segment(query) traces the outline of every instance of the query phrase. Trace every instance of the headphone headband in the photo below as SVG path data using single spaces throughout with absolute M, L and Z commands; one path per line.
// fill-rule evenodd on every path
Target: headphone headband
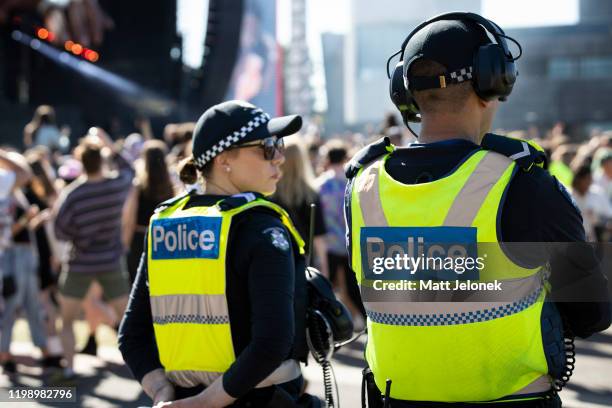
M 477 14 L 469 12 L 450 12 L 438 15 L 418 25 L 408 36 L 403 42 L 400 51 L 400 61 L 404 61 L 404 51 L 408 42 L 412 39 L 414 35 L 428 25 L 438 21 L 447 20 L 472 21 L 480 25 L 494 37 L 496 41 L 503 49 L 504 53 L 508 58 L 512 58 L 512 55 L 509 51 L 505 37 L 505 32 L 495 23 Z

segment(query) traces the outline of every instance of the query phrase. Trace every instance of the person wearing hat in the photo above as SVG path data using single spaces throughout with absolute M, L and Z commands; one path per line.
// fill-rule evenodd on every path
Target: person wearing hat
M 304 384 L 298 361 L 305 360 L 308 351 L 305 339 L 305 314 L 306 300 L 304 243 L 285 211 L 264 198 L 273 193 L 282 174 L 280 168 L 283 161 L 283 137 L 298 132 L 303 120 L 296 115 L 273 118 L 255 106 L 242 101 L 229 101 L 210 107 L 199 119 L 194 130 L 193 154 L 183 166 L 180 173 L 183 183 L 192 184 L 198 178 L 204 178 L 205 193 L 201 195 L 191 192 L 160 204 L 151 219 L 140 265 L 120 331 L 119 347 L 125 361 L 153 403 L 171 407 L 278 406 L 295 406 Z
M 368 338 L 365 356 L 370 369 L 364 372 L 370 406 L 382 406 L 382 392 L 389 407 L 560 407 L 557 391 L 565 384 L 573 366 L 573 345 L 565 337 L 587 337 L 610 326 L 610 305 L 606 279 L 591 247 L 584 245 L 585 235 L 580 216 L 565 188 L 543 168 L 546 160 L 543 150 L 533 143 L 488 133 L 501 100 L 507 99 L 517 78 L 515 59 L 506 42 L 507 37 L 496 24 L 476 14 L 455 12 L 439 16 L 420 24 L 402 44 L 400 61 L 391 77 L 390 95 L 405 122 L 421 121 L 419 140 L 404 148 L 395 148 L 386 137 L 360 150 L 346 167 L 348 182 L 345 198 L 349 257 L 367 314 Z M 539 243 L 572 243 L 562 247 Z M 549 272 L 544 265 L 554 265 Z

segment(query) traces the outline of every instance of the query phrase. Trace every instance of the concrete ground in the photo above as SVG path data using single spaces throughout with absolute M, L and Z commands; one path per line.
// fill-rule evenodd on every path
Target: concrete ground
M 68 407 L 72 406 L 89 408 L 132 407 L 146 406 L 152 402 L 142 393 L 138 383 L 132 379 L 128 370 L 124 365 L 116 346 L 116 339 L 111 329 L 99 328 L 98 337 L 101 346 L 97 357 L 77 355 L 75 363 L 76 371 L 80 374 L 76 385 L 78 402 L 74 403 L 14 403 L 0 402 L 0 407 Z M 564 402 L 564 407 L 573 408 L 600 408 L 612 406 L 612 328 L 605 332 L 594 336 L 587 341 L 577 341 L 577 364 L 571 382 L 561 394 Z M 364 338 L 353 344 L 345 347 L 335 355 L 333 365 L 336 379 L 339 385 L 341 407 L 360 408 L 361 370 L 363 363 Z M 21 319 L 16 326 L 12 350 L 18 357 L 18 373 L 12 377 L 0 374 L 0 389 L 12 386 L 40 387 L 49 380 L 49 373 L 44 373 L 35 360 L 40 356 L 29 341 L 27 326 Z M 323 396 L 322 370 L 311 359 L 311 363 L 303 369 L 310 393 Z M 77 323 L 77 345 L 82 345 L 85 341 L 87 330 L 83 323 Z

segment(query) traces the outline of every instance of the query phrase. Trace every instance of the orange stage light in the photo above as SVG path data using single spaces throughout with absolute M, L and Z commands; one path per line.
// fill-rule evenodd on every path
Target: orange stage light
M 46 40 L 49 36 L 49 31 L 44 28 L 41 28 L 37 30 L 37 36 L 41 39 Z
M 76 55 L 80 55 L 83 51 L 83 47 L 79 44 L 77 44 L 75 43 L 71 48 L 72 53 Z

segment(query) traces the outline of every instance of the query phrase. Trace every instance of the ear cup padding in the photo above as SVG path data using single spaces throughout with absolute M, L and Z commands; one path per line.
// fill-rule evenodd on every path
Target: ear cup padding
M 394 69 L 389 83 L 389 87 L 390 97 L 394 105 L 401 111 L 403 106 L 403 105 L 407 105 L 406 95 L 406 91 L 403 74 L 402 67 L 403 69 L 403 64 L 398 63 Z
M 420 117 L 418 117 L 419 110 L 410 90 L 406 86 L 406 79 L 403 74 L 403 63 L 401 60 L 396 66 L 392 74 L 389 84 L 389 92 L 391 100 L 400 112 L 404 121 L 415 122 L 420 122 Z
M 514 64 L 505 57 L 502 47 L 497 44 L 488 44 L 480 47 L 474 57 L 474 68 L 473 82 L 475 91 L 480 98 L 488 101 L 497 97 L 501 98 L 506 97 L 511 93 L 516 77 L 516 72 Z

